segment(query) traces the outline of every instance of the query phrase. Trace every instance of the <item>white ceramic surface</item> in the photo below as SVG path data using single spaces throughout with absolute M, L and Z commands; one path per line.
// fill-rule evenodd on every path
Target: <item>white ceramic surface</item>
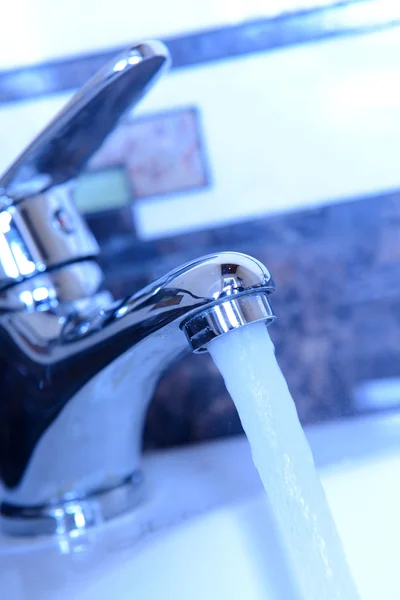
M 51 541 L 43 538 L 30 541 L 0 538 L 0 582 L 1 598 L 17 600 L 54 599 L 100 600 L 133 598 L 143 600 L 170 598 L 177 600 L 262 600 L 289 599 L 287 595 L 275 596 L 269 581 L 282 579 L 283 590 L 285 585 L 274 550 L 273 535 L 260 482 L 253 466 L 247 442 L 244 437 L 146 456 L 144 468 L 147 476 L 147 499 L 139 509 L 80 538 Z M 400 485 L 396 476 L 400 468 L 400 417 L 393 415 L 311 428 L 307 432 L 330 504 L 363 600 L 394 600 L 400 598 L 400 584 L 396 575 L 398 542 L 400 531 Z

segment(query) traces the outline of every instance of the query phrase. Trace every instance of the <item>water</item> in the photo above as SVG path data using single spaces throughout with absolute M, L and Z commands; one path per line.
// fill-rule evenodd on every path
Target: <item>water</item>
M 325 495 L 315 469 L 312 454 L 299 421 L 295 407 L 285 380 L 275 359 L 274 348 L 265 325 L 261 322 L 240 328 L 216 339 L 209 345 L 209 350 L 237 407 L 243 426 L 251 446 L 253 458 L 267 493 L 272 514 L 285 556 L 294 588 L 298 591 L 298 598 L 302 600 L 354 600 L 359 599 Z

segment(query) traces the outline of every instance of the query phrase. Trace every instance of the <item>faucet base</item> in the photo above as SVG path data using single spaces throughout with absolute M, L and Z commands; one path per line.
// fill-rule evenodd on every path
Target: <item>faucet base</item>
M 55 535 L 76 534 L 96 525 L 100 524 L 128 511 L 138 505 L 143 500 L 143 477 L 140 471 L 136 471 L 114 486 L 98 490 L 84 497 L 76 498 L 64 498 L 64 502 L 38 506 L 18 506 L 3 502 L 0 506 L 0 527 L 4 533 L 18 536 Z

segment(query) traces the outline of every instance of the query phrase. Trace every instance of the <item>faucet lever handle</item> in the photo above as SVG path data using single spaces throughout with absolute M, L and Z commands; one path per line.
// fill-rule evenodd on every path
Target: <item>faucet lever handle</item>
M 2 290 L 40 274 L 74 263 L 94 258 L 99 250 L 96 240 L 78 211 L 72 198 L 73 185 L 64 185 L 75 178 L 114 128 L 123 114 L 141 99 L 169 63 L 169 56 L 166 47 L 160 42 L 151 41 L 132 46 L 119 55 L 96 74 L 76 93 L 65 107 L 21 155 L 0 180 L 0 298 Z
M 96 74 L 77 92 L 63 109 L 27 148 L 0 179 L 0 196 L 3 208 L 74 178 L 81 171 L 92 156 L 115 127 L 123 114 L 137 103 L 155 82 L 160 74 L 169 65 L 169 54 L 165 45 L 157 41 L 149 41 L 132 46 L 117 56 Z

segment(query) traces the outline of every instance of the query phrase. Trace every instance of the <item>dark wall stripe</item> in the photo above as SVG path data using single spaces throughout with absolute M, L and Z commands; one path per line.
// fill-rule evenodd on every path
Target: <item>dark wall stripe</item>
M 172 38 L 164 40 L 172 54 L 172 67 L 176 69 L 249 54 L 274 50 L 298 44 L 303 44 L 334 37 L 362 34 L 400 25 L 400 6 L 393 2 L 382 10 L 382 0 L 355 0 L 333 4 L 328 7 L 284 15 L 275 18 L 263 19 L 232 26 Z M 118 48 L 112 51 L 70 58 L 38 65 L 0 72 L 0 103 L 13 102 L 74 89 L 84 84 L 91 75 L 122 49 Z

